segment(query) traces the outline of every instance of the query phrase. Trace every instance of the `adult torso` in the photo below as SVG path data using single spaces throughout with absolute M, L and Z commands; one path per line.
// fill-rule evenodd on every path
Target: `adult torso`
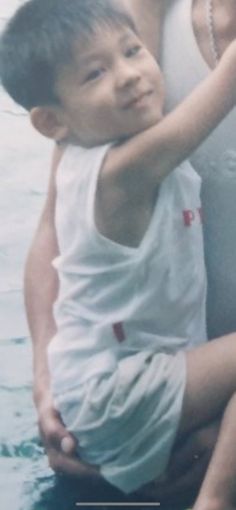
M 203 178 L 202 194 L 204 221 L 206 262 L 208 274 L 208 318 L 209 336 L 214 337 L 236 329 L 236 220 L 236 166 L 236 110 L 234 110 L 211 135 L 192 157 L 192 163 Z M 194 32 L 192 21 L 192 0 L 167 0 L 167 13 L 164 27 L 162 65 L 165 76 L 167 92 L 167 110 L 172 108 L 184 98 L 202 79 L 206 78 L 211 70 L 201 54 Z

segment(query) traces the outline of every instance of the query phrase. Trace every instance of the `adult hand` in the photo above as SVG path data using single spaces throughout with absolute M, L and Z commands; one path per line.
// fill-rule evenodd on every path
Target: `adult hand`
M 185 507 L 192 504 L 198 492 L 206 472 L 218 435 L 220 422 L 214 422 L 203 428 L 197 430 L 180 443 L 175 445 L 164 481 L 148 485 L 145 489 L 146 495 L 156 501 L 160 501 L 163 509 L 167 506 L 178 508 Z
M 58 412 L 54 408 L 50 394 L 41 398 L 40 404 L 36 404 L 38 412 L 38 422 L 40 434 L 48 459 L 50 467 L 58 474 L 61 474 L 69 476 L 97 478 L 100 476 L 97 468 L 81 462 L 78 457 L 76 451 L 77 444 L 75 439 L 66 429 L 62 421 Z

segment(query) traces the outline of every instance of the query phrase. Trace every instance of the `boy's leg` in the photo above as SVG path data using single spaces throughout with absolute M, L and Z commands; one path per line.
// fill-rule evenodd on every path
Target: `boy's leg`
M 197 501 L 194 510 L 228 510 L 236 507 L 236 492 L 234 488 L 236 476 L 236 447 L 234 447 L 236 436 L 236 337 L 234 334 L 213 341 L 199 348 L 187 353 L 187 378 L 186 391 L 183 406 L 183 410 L 178 437 L 182 436 L 200 425 L 212 420 L 225 410 L 218 441 Z

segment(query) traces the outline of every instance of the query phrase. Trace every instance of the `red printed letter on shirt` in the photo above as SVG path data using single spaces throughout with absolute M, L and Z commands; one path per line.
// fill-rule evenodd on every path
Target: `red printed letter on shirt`
M 191 210 L 184 210 L 183 213 L 184 222 L 185 226 L 191 226 L 191 225 L 195 218 L 195 215 L 193 211 Z

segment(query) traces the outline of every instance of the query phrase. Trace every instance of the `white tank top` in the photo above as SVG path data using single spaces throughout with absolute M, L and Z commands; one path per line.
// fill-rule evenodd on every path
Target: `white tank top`
M 236 330 L 236 188 L 236 110 L 235 108 L 194 154 L 191 160 L 195 168 L 203 178 L 202 197 L 204 220 L 205 250 L 208 275 L 208 321 L 209 337 L 219 336 L 224 333 Z M 167 14 L 164 27 L 162 65 L 166 81 L 167 95 L 167 110 L 171 109 L 185 97 L 202 79 L 206 78 L 210 71 L 199 50 L 192 27 L 192 0 L 166 0 L 167 6 Z
M 205 320 L 205 306 L 206 284 L 203 250 L 202 227 L 200 196 L 200 178 L 187 161 L 176 169 L 163 181 L 158 194 L 158 199 L 150 223 L 138 248 L 125 246 L 108 239 L 99 233 L 94 212 L 97 182 L 102 162 L 108 146 L 91 149 L 72 147 L 67 149 L 58 169 L 57 179 L 56 226 L 60 255 L 54 263 L 58 271 L 60 281 L 59 294 L 55 307 L 55 317 L 60 337 L 50 343 L 50 354 L 54 383 L 58 378 L 57 391 L 82 379 L 90 377 L 99 371 L 112 373 L 116 360 L 141 351 L 174 353 L 181 349 L 199 344 L 206 339 Z

